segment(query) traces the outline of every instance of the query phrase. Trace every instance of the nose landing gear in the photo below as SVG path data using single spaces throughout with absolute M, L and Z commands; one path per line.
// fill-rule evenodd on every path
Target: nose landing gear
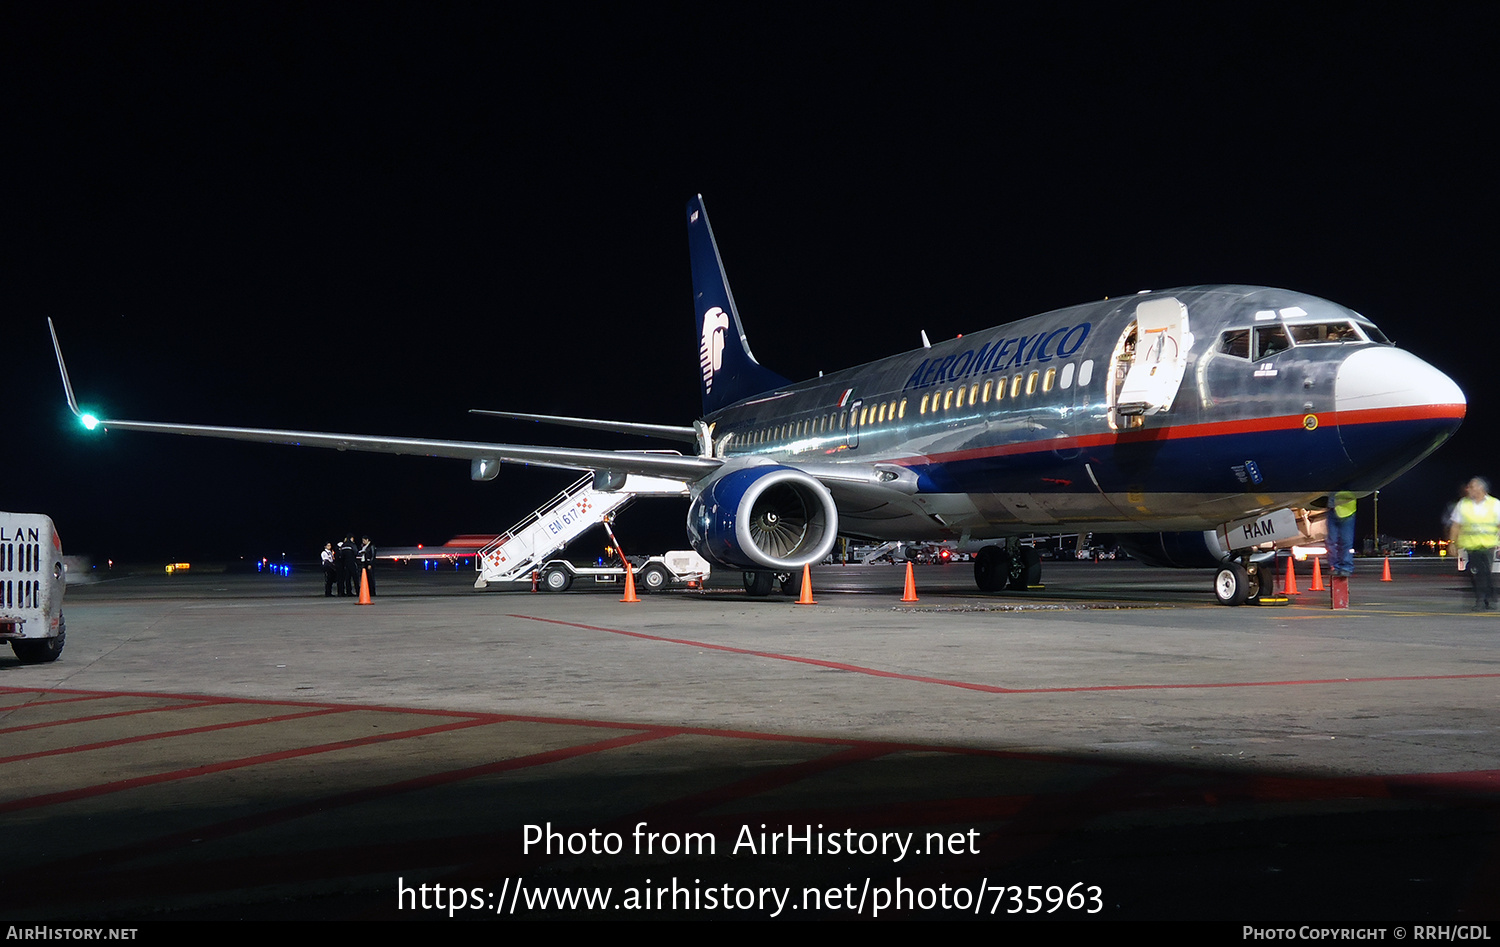
M 1259 568 L 1236 561 L 1227 561 L 1221 565 L 1214 579 L 1214 593 L 1219 604 L 1229 606 L 1239 606 L 1259 597 L 1260 589 Z
M 1265 562 L 1252 561 L 1248 556 L 1237 560 L 1226 560 L 1220 565 L 1213 582 L 1215 596 L 1219 604 L 1229 606 L 1248 605 L 1285 605 L 1290 600 L 1274 593 L 1274 569 Z

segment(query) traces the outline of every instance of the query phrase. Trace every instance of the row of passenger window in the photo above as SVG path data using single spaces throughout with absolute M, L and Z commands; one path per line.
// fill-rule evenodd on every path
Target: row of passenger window
M 1015 374 L 1009 378 L 988 379 L 983 382 L 949 389 L 923 396 L 919 409 L 920 414 L 961 408 L 966 405 L 987 404 L 993 401 L 998 402 L 1008 399 L 1015 400 L 1025 396 L 1050 392 L 1054 387 L 1068 390 L 1075 382 L 1075 364 L 1070 362 L 1060 367 Z M 1088 384 L 1092 377 L 1093 360 L 1086 360 L 1077 367 L 1076 383 L 1081 387 Z
M 923 395 L 916 409 L 920 415 L 1007 400 L 1014 400 L 1058 389 L 1068 389 L 1076 383 L 1080 387 L 1088 385 L 1092 376 L 1093 362 L 1090 358 L 1077 366 L 1070 362 L 1062 366 L 1016 374 L 1008 378 L 991 379 Z M 848 409 L 732 436 L 732 444 L 744 448 L 845 431 L 852 422 L 859 428 L 903 420 L 907 414 L 908 398 L 873 404 L 861 404 Z
M 754 446 L 845 430 L 853 409 L 793 422 L 734 436 L 735 443 L 747 446 Z M 890 402 L 891 417 L 904 416 L 907 400 L 903 399 L 899 402 Z M 869 406 L 860 406 L 858 423 L 862 426 L 868 422 L 868 418 L 873 409 Z M 880 417 L 884 419 L 887 405 L 882 403 L 879 407 Z

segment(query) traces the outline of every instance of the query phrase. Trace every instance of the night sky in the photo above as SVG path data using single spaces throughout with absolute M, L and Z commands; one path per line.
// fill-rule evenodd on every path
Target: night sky
M 567 472 L 508 468 L 492 483 L 471 483 L 466 463 L 79 429 L 65 408 L 44 319 L 55 319 L 79 399 L 102 414 L 125 418 L 598 447 L 668 446 L 467 415 L 475 407 L 686 424 L 697 415 L 697 374 L 684 203 L 703 193 L 754 352 L 773 371 L 798 379 L 917 347 L 922 328 L 935 340 L 1106 296 L 1199 283 L 1243 282 L 1285 287 L 1336 300 L 1374 319 L 1394 341 L 1452 375 L 1469 396 L 1468 420 L 1447 446 L 1381 494 L 1381 531 L 1426 538 L 1468 475 L 1500 473 L 1493 448 L 1496 322 L 1487 285 L 1495 255 L 1494 51 L 1500 8 L 1492 4 L 1167 7 L 1074 4 L 1018 13 L 1003 5 L 548 5 L 549 13 L 504 14 L 487 4 L 8 4 L 0 13 L 6 76 L 5 447 L 0 509 L 50 513 L 69 551 L 133 560 L 312 554 L 349 529 L 394 546 L 503 529 L 572 479 Z M 681 546 L 684 503 L 653 502 L 626 515 L 642 545 Z

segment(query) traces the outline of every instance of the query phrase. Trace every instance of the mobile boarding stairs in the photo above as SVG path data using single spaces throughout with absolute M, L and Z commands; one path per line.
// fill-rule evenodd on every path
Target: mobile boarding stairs
M 483 548 L 475 558 L 477 577 L 474 588 L 483 589 L 491 583 L 529 581 L 532 571 L 538 569 L 554 554 L 608 517 L 621 511 L 639 496 L 689 496 L 687 485 L 682 482 L 636 474 L 628 474 L 622 487 L 615 490 L 596 489 L 594 473 L 588 473 Z

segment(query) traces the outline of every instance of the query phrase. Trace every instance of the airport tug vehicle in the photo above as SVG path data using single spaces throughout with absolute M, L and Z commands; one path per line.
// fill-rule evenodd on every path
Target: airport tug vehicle
M 61 540 L 51 519 L 43 514 L 0 513 L 0 640 L 8 640 L 16 656 L 22 663 L 31 664 L 53 662 L 60 656 L 65 642 L 65 622 L 62 611 L 65 581 Z
M 656 592 L 675 587 L 701 587 L 710 574 L 711 567 L 707 560 L 689 549 L 646 557 L 627 557 L 634 572 L 636 589 L 641 592 Z M 570 588 L 576 579 L 597 585 L 622 585 L 627 570 L 617 559 L 601 565 L 578 565 L 564 558 L 548 560 L 540 569 L 539 586 L 548 592 L 562 592 Z

